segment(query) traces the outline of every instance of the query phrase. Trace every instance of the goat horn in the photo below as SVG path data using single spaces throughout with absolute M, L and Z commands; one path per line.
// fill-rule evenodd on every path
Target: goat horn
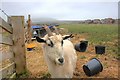
M 48 34 L 48 36 L 53 36 L 52 32 L 51 31 L 46 24 L 45 26 L 44 24 L 44 27 L 46 31 Z
M 59 34 L 58 29 L 54 26 L 52 27 L 55 29 L 55 33 L 58 35 Z

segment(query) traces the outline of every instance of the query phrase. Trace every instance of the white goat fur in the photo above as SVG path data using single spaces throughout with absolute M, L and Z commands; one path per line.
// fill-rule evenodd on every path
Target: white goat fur
M 48 67 L 48 71 L 50 72 L 52 78 L 71 78 L 73 77 L 73 73 L 76 67 L 76 65 L 77 57 L 76 52 L 73 45 L 71 41 L 66 39 L 67 40 L 63 40 L 63 49 L 62 51 L 61 48 L 58 47 L 61 46 L 61 44 L 58 44 L 56 43 L 60 41 L 61 41 L 62 37 L 63 36 L 59 35 L 54 34 L 54 35 L 49 37 L 51 39 L 53 39 L 51 40 L 55 42 L 54 43 L 58 45 L 55 46 L 57 46 L 59 50 L 60 51 L 62 52 L 63 51 L 64 55 L 64 57 L 65 61 L 63 65 L 56 64 L 52 61 L 50 59 L 48 55 L 50 55 L 50 53 L 54 52 L 55 56 L 57 53 L 57 51 L 53 49 L 52 49 L 48 46 L 45 44 L 43 44 L 42 49 L 43 47 L 44 57 Z M 45 35 L 44 40 L 47 40 L 48 38 L 48 35 Z M 54 57 L 53 54 L 52 56 Z M 56 36 L 58 37 L 55 37 Z

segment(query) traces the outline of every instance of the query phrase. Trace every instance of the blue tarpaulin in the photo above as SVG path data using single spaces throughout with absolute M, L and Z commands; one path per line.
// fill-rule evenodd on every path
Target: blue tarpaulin
M 54 26 L 49 26 L 47 27 L 52 28 Z
M 30 26 L 34 29 L 39 28 L 43 28 L 43 26 Z M 54 26 L 49 26 L 47 27 L 52 28 Z
M 42 26 L 31 26 L 33 29 L 38 28 L 42 28 Z

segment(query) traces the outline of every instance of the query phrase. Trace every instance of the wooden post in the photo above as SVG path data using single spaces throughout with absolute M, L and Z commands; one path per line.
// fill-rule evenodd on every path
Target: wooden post
M 26 69 L 26 63 L 25 48 L 24 33 L 24 16 L 12 16 L 11 19 L 11 21 L 13 29 L 13 45 L 14 43 L 13 47 L 14 59 L 16 66 L 15 65 L 16 69 L 16 73 L 19 74 L 25 71 Z
M 31 29 L 31 19 L 29 14 L 28 17 L 28 45 L 31 41 L 32 36 Z

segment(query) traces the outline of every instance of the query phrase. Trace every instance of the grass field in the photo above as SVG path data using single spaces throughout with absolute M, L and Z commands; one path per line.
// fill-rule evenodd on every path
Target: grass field
M 59 27 L 68 29 L 69 33 L 79 33 L 81 35 L 85 36 L 85 37 L 89 42 L 90 44 L 95 45 L 102 45 L 106 46 L 108 54 L 109 53 L 113 53 L 111 54 L 115 57 L 119 57 L 118 53 L 117 55 L 118 51 L 118 28 L 117 24 L 62 24 L 64 25 L 60 25 Z

